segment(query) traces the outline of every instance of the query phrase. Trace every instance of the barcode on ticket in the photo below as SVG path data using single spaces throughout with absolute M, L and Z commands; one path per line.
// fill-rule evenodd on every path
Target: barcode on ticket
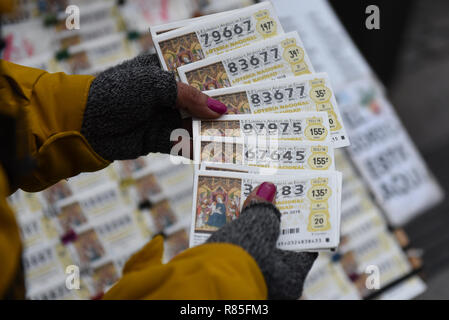
M 294 228 L 282 229 L 281 232 L 282 235 L 291 234 L 300 233 L 300 228 L 298 227 L 299 228 Z

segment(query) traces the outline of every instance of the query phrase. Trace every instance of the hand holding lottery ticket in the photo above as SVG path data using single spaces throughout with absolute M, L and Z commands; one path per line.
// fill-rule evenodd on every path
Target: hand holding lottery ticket
M 333 250 L 340 243 L 341 174 L 335 170 L 333 149 L 349 144 L 333 90 L 326 75 L 314 73 L 314 68 L 301 38 L 296 31 L 285 33 L 273 7 L 268 1 L 246 8 L 203 18 L 191 19 L 151 29 L 153 40 L 163 71 L 153 55 L 142 55 L 105 70 L 112 63 L 113 52 L 125 53 L 125 34 L 118 35 L 97 46 L 68 50 L 69 60 L 59 63 L 62 69 L 74 73 L 99 74 L 95 76 L 81 75 L 47 74 L 44 70 L 30 69 L 1 60 L 0 79 L 9 84 L 5 101 L 8 120 L 12 109 L 19 128 L 28 127 L 25 136 L 37 138 L 19 142 L 35 152 L 29 156 L 39 165 L 20 187 L 26 190 L 41 190 L 62 179 L 75 178 L 67 188 L 59 186 L 44 196 L 56 199 L 49 210 L 44 206 L 38 208 L 56 222 L 51 241 L 61 236 L 61 243 L 26 252 L 24 272 L 33 277 L 32 281 L 49 288 L 45 276 L 56 274 L 57 258 L 64 265 L 79 265 L 81 269 L 94 268 L 93 280 L 104 261 L 104 273 L 121 270 L 127 258 L 120 252 L 141 249 L 127 261 L 119 281 L 115 276 L 106 282 L 113 286 L 102 296 L 106 299 L 296 299 L 300 297 L 304 281 L 317 255 L 308 251 Z M 138 159 L 120 172 L 128 181 L 110 181 L 106 186 L 95 179 L 75 177 L 78 173 L 103 169 L 115 160 L 134 159 L 152 152 L 168 153 L 173 151 L 172 140 L 183 126 L 182 115 L 195 117 L 192 127 L 196 159 L 210 160 L 209 166 L 194 173 L 192 219 L 180 219 L 177 208 L 184 211 L 191 204 L 182 200 L 190 197 L 192 190 L 190 184 L 185 188 L 180 181 L 192 182 L 191 171 L 181 177 L 166 174 L 176 172 L 173 167 L 147 166 Z M 6 212 L 7 226 L 1 230 L 11 241 L 11 250 L 0 250 L 1 259 L 16 262 L 8 265 L 4 284 L 13 284 L 10 288 L 0 285 L 0 292 L 16 292 L 12 277 L 20 274 L 21 240 L 29 244 L 34 241 L 32 232 L 18 232 L 8 203 L 4 200 L 1 212 Z M 153 231 L 173 236 L 167 231 L 191 223 L 190 248 L 166 263 L 161 263 L 164 243 L 161 234 L 143 247 L 138 241 L 148 239 Z M 135 222 L 144 218 L 131 203 L 131 199 L 138 199 L 140 209 L 151 211 L 149 230 L 137 230 Z M 19 174 L 14 167 L 3 175 L 3 164 L 0 169 L 0 185 L 16 186 L 11 176 Z M 24 121 L 21 108 L 24 92 L 35 98 L 26 100 L 31 116 Z M 215 171 L 206 169 L 223 159 L 236 168 L 216 167 Z M 87 182 L 93 187 L 81 196 L 72 193 Z M 133 186 L 122 200 L 121 187 Z M 188 234 L 184 231 L 180 237 L 184 250 Z M 176 244 L 168 241 L 168 251 L 174 254 Z M 7 163 L 17 163 L 18 154 L 12 154 Z M 38 226 L 39 220 L 30 220 L 28 225 Z M 102 287 L 93 284 L 94 292 L 101 291 Z M 90 196 L 94 187 L 99 196 Z M 30 292 L 35 297 L 48 295 Z M 223 144 L 226 152 L 218 151 Z M 44 277 L 36 276 L 45 270 Z M 210 95 L 202 92 L 213 90 Z
M 280 231 L 280 212 L 273 204 L 275 200 L 276 186 L 268 182 L 264 182 L 254 189 L 244 202 L 242 211 L 239 218 L 221 228 L 208 239 L 207 243 L 224 242 L 240 246 L 252 256 L 257 263 L 263 274 L 267 285 L 269 299 L 298 299 L 301 295 L 304 280 L 317 256 L 316 253 L 286 251 L 276 248 L 276 244 Z
M 176 82 L 174 75 L 159 68 L 157 60 L 153 55 L 143 55 L 108 69 L 101 73 L 94 79 L 90 88 L 81 131 L 89 143 L 98 154 L 109 161 L 127 159 L 133 159 L 151 152 L 169 153 L 171 148 L 170 136 L 174 129 L 184 127 L 189 130 L 190 120 L 183 125 L 179 111 L 185 112 L 191 116 L 207 119 L 214 119 L 226 112 L 226 106 L 187 84 Z

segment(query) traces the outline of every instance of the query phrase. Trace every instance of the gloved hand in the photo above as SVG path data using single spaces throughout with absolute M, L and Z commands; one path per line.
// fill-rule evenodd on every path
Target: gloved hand
M 262 272 L 267 286 L 269 299 L 297 299 L 301 296 L 304 280 L 318 255 L 317 253 L 285 251 L 276 248 L 276 244 L 280 231 L 280 212 L 273 204 L 276 192 L 276 188 L 274 184 L 266 182 L 257 187 L 245 201 L 240 217 L 222 227 L 211 236 L 207 242 L 222 242 L 234 244 L 240 246 L 254 258 Z
M 184 127 L 178 109 L 182 109 L 194 116 L 201 118 L 216 118 L 226 112 L 226 106 L 194 88 L 182 83 L 177 83 L 173 73 L 167 72 L 160 69 L 156 55 L 142 55 L 106 70 L 98 75 L 93 81 L 90 88 L 83 120 L 81 132 L 95 151 L 105 159 L 111 161 L 116 160 L 133 159 L 151 152 L 169 153 L 171 147 L 170 134 L 175 129 Z

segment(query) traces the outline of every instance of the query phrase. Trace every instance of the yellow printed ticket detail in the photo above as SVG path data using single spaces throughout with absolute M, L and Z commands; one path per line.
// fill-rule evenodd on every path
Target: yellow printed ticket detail
M 339 244 L 339 225 L 340 215 L 337 198 L 339 194 L 337 190 L 338 176 L 337 171 L 325 171 L 321 172 L 309 171 L 303 171 L 285 175 L 274 175 L 269 177 L 269 181 L 276 185 L 276 203 L 281 213 L 280 234 L 277 243 L 277 247 L 284 250 L 305 250 L 310 251 L 334 248 Z M 195 176 L 190 245 L 197 245 L 206 241 L 209 236 L 227 223 L 239 218 L 243 202 L 257 186 L 266 181 L 268 177 L 263 175 L 236 172 L 208 171 L 199 170 Z M 316 187 L 327 189 L 326 195 L 319 194 L 317 198 L 309 195 L 320 189 Z
M 270 1 L 257 4 L 240 9 L 221 13 L 217 15 L 206 16 L 195 20 L 182 27 L 154 36 L 153 41 L 160 60 L 164 70 L 175 71 L 178 67 L 232 50 L 240 48 L 284 33 L 283 29 Z
M 178 72 L 180 80 L 203 91 L 269 80 L 279 79 L 313 73 L 314 70 L 300 38 L 297 32 L 291 32 L 275 36 L 263 41 L 216 56 L 192 63 L 178 68 Z
M 327 113 L 329 125 L 331 132 L 331 143 L 335 148 L 349 146 L 349 140 L 337 102 L 331 86 L 329 78 L 326 73 L 314 73 L 314 74 L 291 77 L 285 79 L 268 81 L 212 90 L 205 92 L 210 96 L 223 103 L 227 106 L 227 114 L 254 114 L 277 113 L 291 113 L 309 111 L 322 111 Z

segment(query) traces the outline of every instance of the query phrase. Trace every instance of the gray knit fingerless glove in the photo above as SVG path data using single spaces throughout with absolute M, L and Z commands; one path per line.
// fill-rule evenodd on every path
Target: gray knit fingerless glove
M 174 107 L 177 97 L 177 84 L 172 73 L 161 70 L 155 55 L 143 55 L 106 70 L 98 75 L 93 81 L 91 85 L 83 120 L 81 132 L 95 151 L 105 159 L 110 161 L 128 159 L 133 159 L 151 152 L 169 153 L 171 147 L 170 134 L 175 129 L 181 127 L 181 118 L 179 112 Z
M 305 278 L 312 266 L 318 254 L 305 252 L 301 253 L 281 250 L 276 248 L 276 242 L 279 236 L 280 224 L 280 213 L 278 209 L 270 203 L 254 203 L 244 209 L 238 219 L 227 224 L 211 235 L 207 242 L 222 242 L 234 244 L 240 246 L 252 256 L 257 263 L 263 274 L 268 290 L 268 299 L 297 299 L 301 296 Z

